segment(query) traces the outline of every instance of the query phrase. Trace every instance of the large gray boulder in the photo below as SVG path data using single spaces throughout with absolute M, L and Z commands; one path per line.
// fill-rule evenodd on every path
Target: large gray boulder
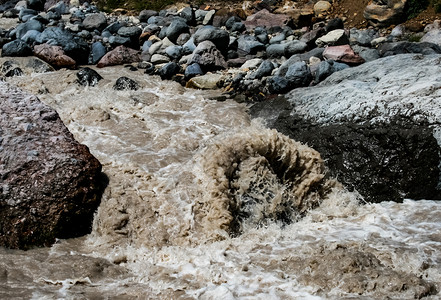
M 320 152 L 334 175 L 350 189 L 356 189 L 367 201 L 400 201 L 406 197 L 416 199 L 440 199 L 440 158 L 439 154 L 441 142 L 441 104 L 440 100 L 441 75 L 439 71 L 441 55 L 424 56 L 420 54 L 407 54 L 387 57 L 355 67 L 342 70 L 333 74 L 316 86 L 296 89 L 286 95 L 286 100 L 281 98 L 256 105 L 251 112 L 253 116 L 266 119 L 269 126 L 277 129 L 295 139 L 306 143 Z
M 67 238 L 79 236 L 90 232 L 93 215 L 99 203 L 102 189 L 101 178 L 101 163 L 91 155 L 87 147 L 78 143 L 61 121 L 56 111 L 41 102 L 37 97 L 27 94 L 4 82 L 0 82 L 0 239 L 0 246 L 25 249 L 35 246 L 47 246 L 54 242 L 56 238 Z

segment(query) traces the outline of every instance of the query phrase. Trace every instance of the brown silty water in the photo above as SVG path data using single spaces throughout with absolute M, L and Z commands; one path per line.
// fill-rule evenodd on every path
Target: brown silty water
M 92 233 L 84 238 L 60 241 L 50 248 L 35 249 L 27 252 L 0 249 L 0 298 L 63 299 L 366 299 L 389 297 L 393 299 L 438 299 L 441 286 L 441 205 L 434 201 L 417 201 L 407 200 L 403 203 L 361 204 L 358 195 L 344 191 L 344 187 L 326 174 L 326 167 L 318 152 L 266 127 L 258 121 L 249 119 L 245 106 L 232 101 L 218 102 L 210 99 L 216 92 L 186 90 L 179 85 L 121 67 L 96 69 L 104 78 L 96 87 L 82 87 L 76 83 L 76 72 L 67 70 L 9 78 L 8 82 L 37 95 L 44 102 L 56 109 L 65 124 L 80 142 L 86 144 L 102 164 L 109 183 L 95 217 Z M 140 82 L 141 88 L 137 91 L 114 91 L 113 85 L 119 76 L 126 76 Z

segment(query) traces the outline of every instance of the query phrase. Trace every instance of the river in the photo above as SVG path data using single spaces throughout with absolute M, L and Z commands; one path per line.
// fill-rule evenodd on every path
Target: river
M 119 66 L 96 69 L 104 79 L 95 87 L 83 87 L 76 83 L 76 71 L 67 70 L 9 78 L 7 81 L 37 96 L 57 111 L 65 124 L 79 142 L 86 144 L 103 165 L 103 171 L 110 179 L 95 217 L 91 234 L 81 238 L 57 241 L 52 247 L 23 251 L 0 248 L 0 299 L 386 299 L 439 299 L 441 288 L 441 202 L 428 200 L 416 201 L 407 199 L 402 203 L 385 202 L 378 204 L 366 204 L 357 194 L 348 192 L 336 180 L 326 177 L 324 163 L 317 152 L 265 127 L 261 120 L 250 120 L 245 105 L 229 100 L 222 102 L 211 100 L 217 92 L 188 90 L 173 82 L 167 81 Z M 114 91 L 113 86 L 119 76 L 126 76 L 137 81 L 142 87 L 136 91 Z

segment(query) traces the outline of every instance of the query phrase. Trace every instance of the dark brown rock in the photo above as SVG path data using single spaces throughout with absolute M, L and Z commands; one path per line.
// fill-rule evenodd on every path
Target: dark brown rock
M 141 62 L 140 52 L 124 46 L 119 46 L 114 49 L 103 56 L 99 62 L 98 61 L 97 67 L 101 68 L 103 67 L 117 65 L 126 64 L 136 62 Z
M 68 238 L 83 235 L 90 232 L 93 215 L 99 203 L 102 190 L 101 163 L 91 155 L 87 147 L 78 143 L 62 122 L 56 111 L 41 102 L 37 97 L 27 94 L 5 82 L 0 82 L 0 223 L 0 246 L 13 248 L 28 249 L 34 246 L 46 246 L 52 244 L 56 238 Z
M 75 68 L 76 62 L 70 57 L 65 54 L 61 46 L 55 46 L 47 44 L 42 44 L 34 46 L 34 55 L 53 66 L 59 68 L 71 68 L 71 69 Z

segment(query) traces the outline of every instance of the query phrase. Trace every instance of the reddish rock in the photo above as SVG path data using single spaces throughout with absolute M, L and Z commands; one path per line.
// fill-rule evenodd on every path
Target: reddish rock
M 140 52 L 130 48 L 123 46 L 119 46 L 114 49 L 103 56 L 99 62 L 98 61 L 97 67 L 101 68 L 103 67 L 117 65 L 126 64 L 136 62 L 140 62 L 141 60 Z
M 252 15 L 247 17 L 246 21 L 243 22 L 247 28 L 254 28 L 258 26 L 265 26 L 269 28 L 272 27 L 278 26 L 282 27 L 288 25 L 292 22 L 292 18 L 290 16 L 282 14 L 274 14 L 265 9 L 264 9 Z
M 55 46 L 47 44 L 42 44 L 34 46 L 34 55 L 39 58 L 53 66 L 59 68 L 71 68 L 71 69 L 75 68 L 76 62 L 70 57 L 65 54 L 61 46 Z
M 331 46 L 326 48 L 323 53 L 323 57 L 327 59 L 333 60 L 339 62 L 345 63 L 351 65 L 357 65 L 361 64 L 365 62 L 363 58 L 356 54 L 349 45 L 343 45 L 339 46 Z
M 0 82 L 0 246 L 12 248 L 28 249 L 34 246 L 47 246 L 53 243 L 56 238 L 67 238 L 80 236 L 90 232 L 94 212 L 99 204 L 102 191 L 101 163 L 91 155 L 87 147 L 78 143 L 62 122 L 56 111 L 41 102 L 37 97 L 27 94 L 4 82 Z

